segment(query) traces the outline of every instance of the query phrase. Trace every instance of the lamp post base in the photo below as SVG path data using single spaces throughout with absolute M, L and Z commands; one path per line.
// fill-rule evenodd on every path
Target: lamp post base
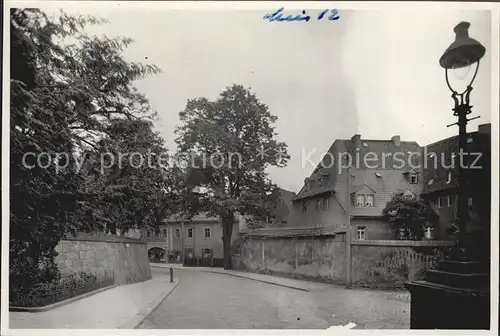
M 426 280 L 408 282 L 405 287 L 411 292 L 411 329 L 490 329 L 490 300 L 488 264 L 480 261 L 444 260 L 439 262 L 438 269 L 426 271 Z

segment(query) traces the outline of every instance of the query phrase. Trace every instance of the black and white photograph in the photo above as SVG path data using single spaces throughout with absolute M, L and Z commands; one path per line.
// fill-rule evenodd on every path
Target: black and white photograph
M 100 1 L 6 1 L 4 6 L 3 55 L 2 176 L 2 335 L 97 333 L 118 335 L 126 331 L 144 335 L 179 334 L 350 333 L 362 330 L 393 330 L 402 335 L 418 330 L 450 334 L 466 330 L 471 335 L 498 334 L 498 162 L 500 5 L 495 3 L 403 2 Z

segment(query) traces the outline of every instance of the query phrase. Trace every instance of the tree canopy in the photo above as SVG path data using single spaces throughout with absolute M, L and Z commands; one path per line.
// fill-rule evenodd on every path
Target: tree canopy
M 421 239 L 423 235 L 423 230 L 425 226 L 431 226 L 433 227 L 438 219 L 438 215 L 421 197 L 414 195 L 395 195 L 383 210 L 383 214 L 395 231 L 403 230 L 409 232 L 417 239 Z
M 206 98 L 197 98 L 188 101 L 185 109 L 180 114 L 181 125 L 176 129 L 177 138 L 176 142 L 179 148 L 178 157 L 188 161 L 185 170 L 188 191 L 195 186 L 203 187 L 204 192 L 195 194 L 197 205 L 191 208 L 193 212 L 205 212 L 218 216 L 222 220 L 225 268 L 230 268 L 230 244 L 235 213 L 263 217 L 271 213 L 274 209 L 277 199 L 277 186 L 270 180 L 266 169 L 271 166 L 283 167 L 287 164 L 289 157 L 286 144 L 278 141 L 274 123 L 278 117 L 272 115 L 266 105 L 259 101 L 254 93 L 240 85 L 232 85 L 224 90 L 218 99 L 211 101 Z
M 12 9 L 10 24 L 11 33 L 10 102 L 10 179 L 10 280 L 12 292 L 28 290 L 34 283 L 57 277 L 58 271 L 54 264 L 55 246 L 64 235 L 79 230 L 98 230 L 106 226 L 112 230 L 146 226 L 156 228 L 168 207 L 167 202 L 172 180 L 166 168 L 151 168 L 147 165 L 134 166 L 128 159 L 123 165 L 102 165 L 103 159 L 120 154 L 140 153 L 144 155 L 149 149 L 159 154 L 166 151 L 162 140 L 154 130 L 151 122 L 156 116 L 144 95 L 135 90 L 134 81 L 160 72 L 156 66 L 130 62 L 123 57 L 123 50 L 133 41 L 127 38 L 115 38 L 88 36 L 85 32 L 85 26 L 107 23 L 99 18 L 61 14 L 52 19 L 38 9 Z

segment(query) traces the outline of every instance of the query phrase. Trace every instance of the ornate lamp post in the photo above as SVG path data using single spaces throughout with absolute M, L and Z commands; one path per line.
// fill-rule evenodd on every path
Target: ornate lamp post
M 446 50 L 439 61 L 440 65 L 445 69 L 445 77 L 447 85 L 452 93 L 452 97 L 455 105 L 453 109 L 454 115 L 458 117 L 458 122 L 447 126 L 459 125 L 459 145 L 460 153 L 466 154 L 466 147 L 467 135 L 466 126 L 469 121 L 480 117 L 468 119 L 467 116 L 471 113 L 470 96 L 472 89 L 472 85 L 476 77 L 479 68 L 480 60 L 485 55 L 485 47 L 475 39 L 469 37 L 468 32 L 470 25 L 468 22 L 461 22 L 455 27 L 456 39 Z M 468 202 L 467 167 L 463 167 L 461 159 L 458 170 L 458 211 L 457 215 L 458 229 L 458 242 L 457 257 L 466 258 L 471 258 L 467 242 L 467 225 L 469 218 Z M 461 68 L 475 66 L 475 69 L 472 78 L 464 90 L 460 94 L 450 85 L 449 72 Z
M 489 260 L 485 260 L 476 252 L 478 247 L 471 243 L 470 235 L 467 231 L 469 213 L 467 192 L 467 168 L 462 166 L 463 160 L 460 160 L 459 170 L 458 203 L 458 244 L 451 254 L 439 262 L 437 268 L 426 272 L 425 280 L 407 282 L 406 287 L 411 293 L 411 329 L 488 329 L 490 322 L 489 278 L 488 266 Z M 455 27 L 456 39 L 446 50 L 440 60 L 440 64 L 445 70 L 446 82 L 452 93 L 452 97 L 455 103 L 453 110 L 458 119 L 456 123 L 447 126 L 458 125 L 459 129 L 459 145 L 462 154 L 466 146 L 467 138 L 466 126 L 468 121 L 477 118 L 467 119 L 472 107 L 469 100 L 473 82 L 477 74 L 480 59 L 485 55 L 485 48 L 477 41 L 468 36 L 469 22 L 461 22 Z M 461 93 L 457 92 L 449 82 L 448 71 L 474 65 L 475 63 L 476 67 L 471 81 Z

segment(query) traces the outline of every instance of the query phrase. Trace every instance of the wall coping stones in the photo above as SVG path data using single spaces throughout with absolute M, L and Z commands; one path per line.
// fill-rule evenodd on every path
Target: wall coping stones
M 439 247 L 452 246 L 456 241 L 450 241 L 428 240 L 417 241 L 407 240 L 353 240 L 352 245 L 377 246 L 393 246 L 416 247 Z
M 98 238 L 84 237 L 78 238 L 66 237 L 60 240 L 63 241 L 77 241 L 96 242 L 115 243 L 119 243 L 124 244 L 122 243 L 130 244 L 128 243 L 135 244 L 146 244 L 146 242 L 141 240 L 137 240 L 117 239 L 108 239 Z
M 278 229 L 274 228 L 270 228 L 258 229 L 247 233 L 242 237 L 263 238 L 261 239 L 272 238 L 293 238 L 308 237 L 331 236 L 336 236 L 335 228 L 331 227 L 318 227 L 316 228 L 282 228 Z

